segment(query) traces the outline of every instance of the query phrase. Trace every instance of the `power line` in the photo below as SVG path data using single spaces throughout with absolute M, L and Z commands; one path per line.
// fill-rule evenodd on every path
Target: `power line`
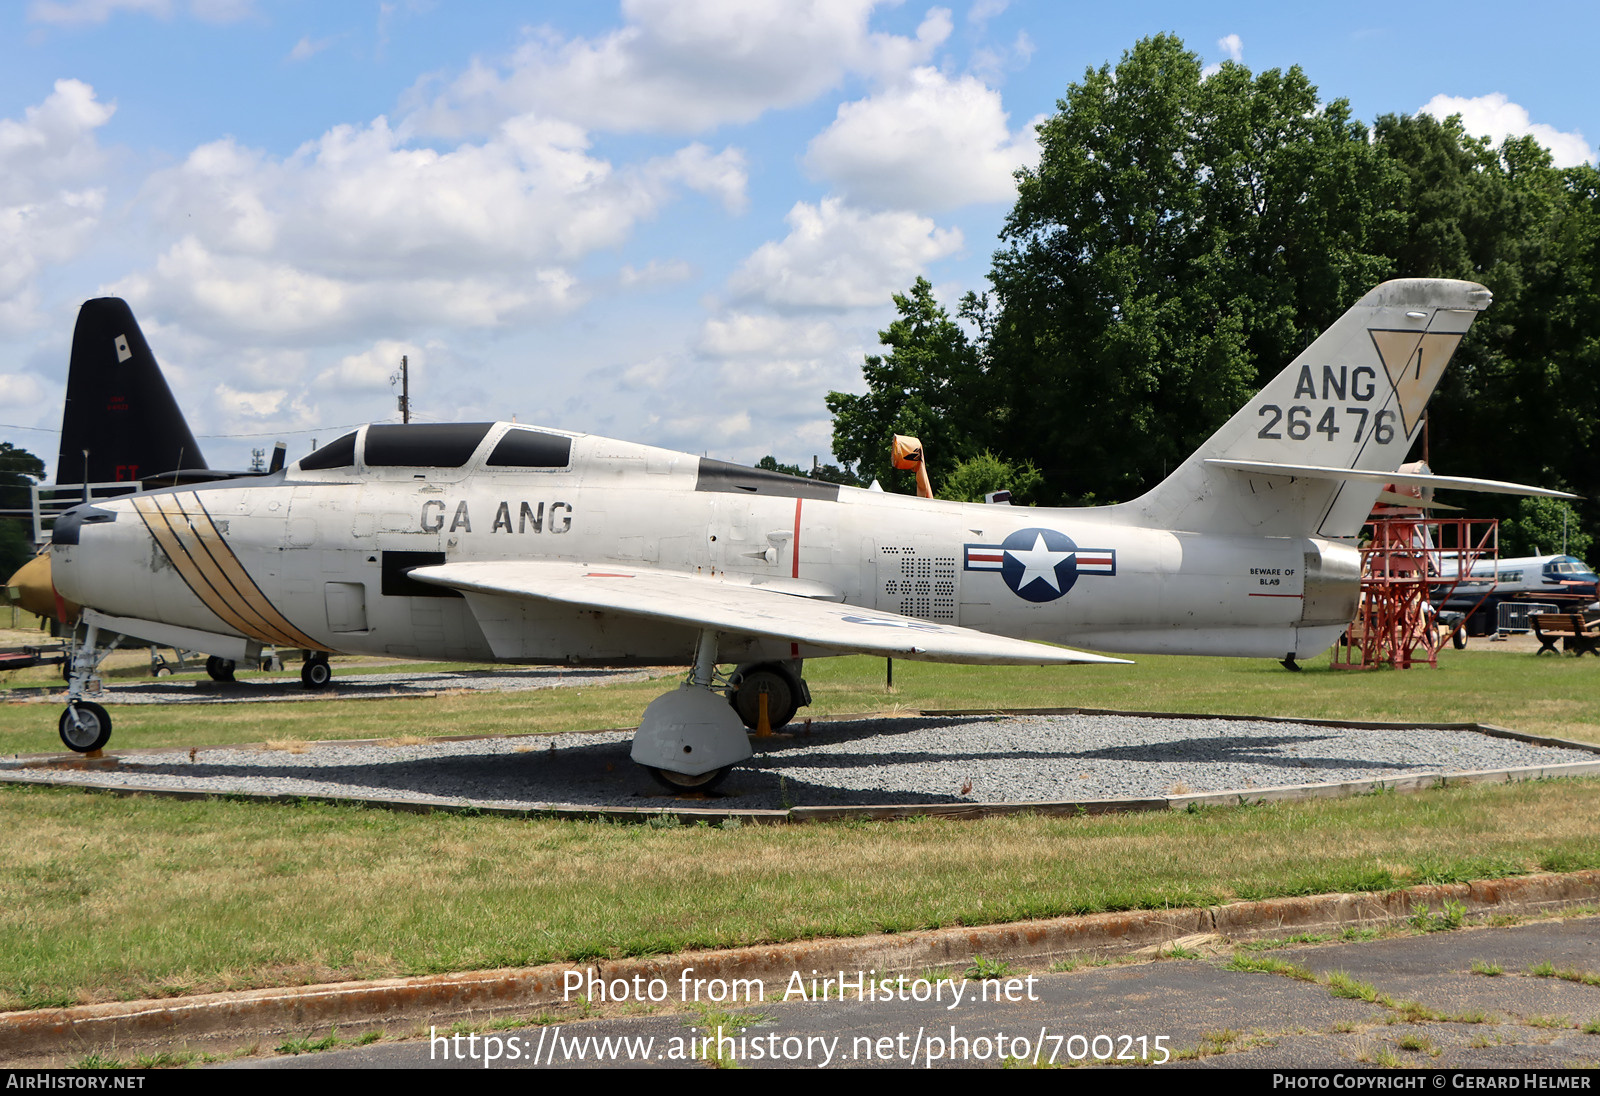
M 196 435 L 197 439 L 207 440 L 237 438 L 274 438 L 289 435 L 306 435 L 339 430 L 357 428 L 372 422 L 391 422 L 393 418 L 387 419 L 370 420 L 336 426 L 321 426 L 309 428 L 258 432 L 252 433 Z M 60 435 L 60 429 L 24 426 L 13 424 L 0 423 L 0 429 L 17 430 Z

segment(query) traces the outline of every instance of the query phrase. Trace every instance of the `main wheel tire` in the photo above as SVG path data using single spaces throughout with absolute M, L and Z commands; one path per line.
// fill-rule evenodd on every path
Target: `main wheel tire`
M 81 701 L 64 710 L 58 723 L 58 729 L 61 740 L 71 750 L 81 753 L 88 753 L 102 748 L 110 738 L 112 727 L 111 719 L 103 707 L 92 702 Z
M 1465 649 L 1467 645 L 1467 639 L 1464 625 L 1456 628 L 1452 635 L 1452 646 L 1458 650 Z
M 648 770 L 660 785 L 674 792 L 704 792 L 713 790 L 720 785 L 732 771 L 733 766 L 726 766 L 707 773 L 692 776 L 652 767 Z
M 219 682 L 234 682 L 236 666 L 235 661 L 215 656 L 208 656 L 206 664 L 206 670 L 209 677 L 213 680 Z
M 302 665 L 301 674 L 303 686 L 308 689 L 317 690 L 326 688 L 331 684 L 332 676 L 331 667 L 325 658 L 314 658 L 308 660 Z
M 729 700 L 742 721 L 751 730 L 757 729 L 759 722 L 759 697 L 764 690 L 768 697 L 768 722 L 771 729 L 776 730 L 792 720 L 799 707 L 797 692 L 791 679 L 784 673 L 770 669 L 758 668 L 747 671 Z

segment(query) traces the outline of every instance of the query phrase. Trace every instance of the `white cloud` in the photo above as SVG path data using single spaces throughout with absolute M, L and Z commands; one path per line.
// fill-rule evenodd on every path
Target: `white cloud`
M 334 43 L 335 38 L 331 37 L 313 40 L 308 35 L 302 37 L 291 50 L 288 56 L 288 60 L 298 62 L 307 60 L 316 54 L 325 50 Z
M 670 284 L 685 281 L 693 276 L 693 270 L 687 262 L 677 260 L 664 262 L 652 259 L 641 269 L 626 263 L 619 272 L 619 283 L 625 287 L 640 287 Z
M 423 348 L 410 341 L 379 340 L 365 351 L 343 357 L 338 365 L 321 373 L 318 378 L 318 386 L 360 391 L 385 390 L 393 387 L 398 395 L 398 385 L 391 385 L 391 379 L 399 369 L 402 356 L 407 357 L 409 369 L 419 369 L 426 364 L 426 353 Z
M 785 218 L 792 231 L 781 241 L 766 243 L 756 250 L 730 279 L 730 288 L 738 297 L 759 299 L 777 308 L 845 309 L 882 306 L 893 293 L 902 291 L 928 264 L 958 250 L 963 243 L 960 229 L 939 229 L 932 220 L 901 211 L 868 213 L 848 206 L 835 197 L 814 205 L 798 202 Z
M 241 336 L 271 341 L 324 340 L 356 337 L 375 326 L 392 330 L 434 324 L 468 327 L 493 327 L 570 310 L 578 304 L 574 278 L 561 269 L 540 269 L 514 279 L 408 277 L 403 273 L 385 277 L 330 277 L 287 262 L 215 253 L 194 237 L 186 237 L 161 256 L 153 270 L 128 276 L 111 286 L 111 292 L 156 307 L 209 336 L 225 340 Z
M 285 158 L 275 158 L 225 139 L 196 148 L 182 165 L 154 175 L 144 191 L 160 222 L 177 238 L 152 268 L 124 278 L 121 289 L 166 307 L 177 317 L 220 336 L 229 330 L 287 338 L 309 333 L 357 335 L 364 323 L 379 321 L 406 329 L 428 321 L 481 327 L 570 310 L 582 300 L 568 266 L 597 250 L 615 247 L 684 188 L 704 192 L 733 212 L 744 208 L 746 175 L 742 153 L 693 144 L 668 155 L 619 169 L 589 153 L 587 136 L 574 125 L 524 116 L 506 121 L 489 140 L 438 150 L 408 143 L 381 118 L 364 127 L 339 125 Z
M 118 13 L 140 14 L 164 19 L 172 17 L 174 6 L 171 0 L 34 0 L 29 6 L 27 16 L 29 21 L 64 26 L 102 25 Z M 190 14 L 203 22 L 222 23 L 239 21 L 254 14 L 254 0 L 189 0 L 187 7 Z
M 163 18 L 169 17 L 172 9 L 171 0 L 33 0 L 28 9 L 28 20 L 35 22 L 67 26 L 100 24 L 105 22 L 118 12 L 124 11 L 157 16 Z
M 968 8 L 967 19 L 969 23 L 980 26 L 1004 11 L 1008 5 L 1008 0 L 977 0 Z
M 835 183 L 851 201 L 883 207 L 944 210 L 973 202 L 1010 200 L 1015 197 L 1014 171 L 1037 163 L 1039 153 L 1035 125 L 1044 119 L 1039 115 L 1014 134 L 1009 131 L 999 93 L 970 76 L 952 79 L 932 68 L 917 68 L 904 80 L 872 97 L 840 105 L 834 122 L 811 142 L 806 159 L 807 168 Z
M 0 373 L 0 407 L 4 407 L 9 414 L 15 414 L 42 402 L 45 397 L 44 387 L 30 374 Z
M 62 262 L 81 251 L 99 222 L 106 198 L 106 188 L 93 185 L 105 159 L 95 139 L 95 130 L 108 121 L 116 106 L 97 101 L 93 88 L 77 80 L 59 80 L 43 103 L 25 109 L 22 119 L 0 119 L 0 329 L 21 330 L 40 323 L 35 281 L 44 265 Z
M 1486 137 L 1497 146 L 1507 138 L 1529 135 L 1551 151 L 1555 167 L 1569 167 L 1595 162 L 1596 152 L 1580 131 L 1563 132 L 1543 123 L 1532 123 L 1528 110 L 1497 92 L 1473 98 L 1457 97 L 1440 94 L 1432 98 L 1419 110 L 1442 120 L 1452 115 L 1461 114 L 1465 131 L 1475 136 Z
M 698 349 L 703 353 L 719 359 L 744 359 L 782 355 L 815 358 L 827 355 L 838 347 L 838 328 L 830 322 L 782 317 L 770 314 L 736 311 L 706 320 L 702 328 Z
M 547 30 L 517 49 L 504 70 L 479 61 L 407 120 L 418 132 L 452 137 L 489 131 L 504 118 L 534 110 L 607 131 L 699 132 L 729 122 L 749 122 L 768 110 L 806 103 L 852 74 L 889 78 L 927 60 L 952 31 L 949 11 L 932 8 L 913 37 L 872 32 L 867 25 L 878 0 L 676 0 L 624 0 L 624 26 L 604 36 L 566 40 Z
M 1217 48 L 1227 55 L 1228 59 L 1236 63 L 1242 63 L 1243 57 L 1243 48 L 1242 39 L 1237 33 L 1230 33 L 1217 40 Z M 1221 70 L 1221 62 L 1206 65 L 1202 70 L 1202 77 L 1208 77 L 1214 75 Z
M 242 391 L 220 382 L 213 391 L 214 402 L 231 420 L 244 419 L 262 419 L 276 417 L 283 408 L 288 396 L 287 390 L 281 389 L 266 391 Z

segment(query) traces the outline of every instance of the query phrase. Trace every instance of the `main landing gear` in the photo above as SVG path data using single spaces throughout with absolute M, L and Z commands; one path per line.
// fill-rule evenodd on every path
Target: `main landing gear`
M 728 699 L 744 725 L 752 731 L 760 730 L 761 700 L 766 697 L 767 730 L 777 730 L 790 722 L 800 707 L 808 706 L 811 702 L 809 691 L 801 674 L 802 660 L 742 665 L 729 679 Z
M 307 652 L 301 671 L 302 686 L 310 690 L 319 690 L 327 688 L 331 684 L 332 674 L 328 653 L 320 651 Z
M 724 780 L 734 765 L 753 755 L 742 721 L 725 699 L 715 692 L 717 637 L 709 628 L 700 635 L 690 680 L 652 702 L 644 711 L 629 754 L 635 762 L 646 767 L 661 784 L 673 791 L 711 790 Z
M 708 791 L 718 786 L 738 763 L 752 756 L 747 728 L 758 729 L 764 699 L 769 730 L 781 727 L 792 719 L 798 708 L 810 703 L 809 692 L 800 673 L 801 661 L 746 664 L 721 682 L 716 675 L 717 633 L 707 629 L 700 636 L 691 677 L 673 692 L 657 698 L 646 709 L 631 747 L 631 759 L 648 768 L 657 781 L 671 791 Z
M 111 737 L 112 721 L 103 707 L 83 699 L 83 695 L 101 663 L 117 645 L 120 635 L 107 631 L 103 633 L 93 621 L 87 624 L 84 638 L 80 641 L 74 635 L 64 667 L 68 684 L 67 705 L 59 720 L 58 731 L 63 744 L 75 752 L 90 753 L 102 749 Z

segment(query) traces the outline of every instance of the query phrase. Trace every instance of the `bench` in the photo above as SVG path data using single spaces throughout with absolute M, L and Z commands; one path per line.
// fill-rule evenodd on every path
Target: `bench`
M 1542 646 L 1536 654 L 1548 652 L 1558 653 L 1554 643 L 1562 639 L 1565 649 L 1575 649 L 1579 658 L 1586 652 L 1600 657 L 1600 622 L 1591 623 L 1584 621 L 1582 614 L 1537 613 L 1527 618 Z

